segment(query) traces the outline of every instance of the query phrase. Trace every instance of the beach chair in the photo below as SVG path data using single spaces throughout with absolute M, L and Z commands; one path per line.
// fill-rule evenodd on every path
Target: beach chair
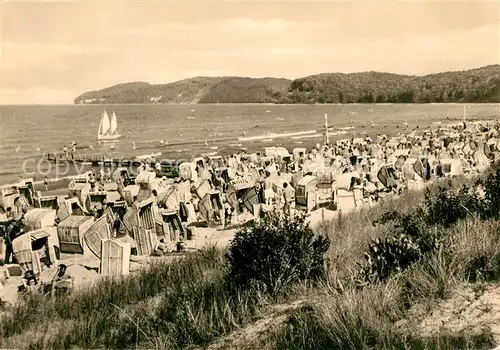
M 86 233 L 95 222 L 94 217 L 90 216 L 71 215 L 57 225 L 57 234 L 59 242 L 60 251 L 61 253 L 76 254 L 91 255 L 92 253 L 87 247 L 84 238 Z
M 392 188 L 397 186 L 398 182 L 398 178 L 396 170 L 391 166 L 389 165 L 383 165 L 379 170 L 377 174 L 377 177 L 382 184 L 387 188 Z
M 102 247 L 101 246 L 102 255 L 99 270 L 100 274 L 107 276 L 124 276 L 130 274 L 130 267 L 131 245 L 130 243 L 111 239 L 105 239 L 101 241 Z
M 216 225 L 222 225 L 224 222 L 224 209 L 222 203 L 221 195 L 219 191 L 208 191 L 198 204 L 198 209 L 202 218 L 211 226 Z
M 156 173 L 149 171 L 144 171 L 137 175 L 135 179 L 136 184 L 139 188 L 137 195 L 137 200 L 140 201 L 144 200 L 152 196 L 152 190 L 157 189 L 158 185 L 158 179 L 156 179 Z
M 198 176 L 196 169 L 197 167 L 196 163 L 192 162 L 185 162 L 179 165 L 179 175 L 181 179 L 186 180 L 194 181 L 195 182 L 197 180 Z
M 444 159 L 442 160 L 441 161 L 441 169 L 445 177 L 455 177 L 463 174 L 463 168 L 460 160 L 454 159 Z
M 296 203 L 303 205 L 308 205 L 308 196 L 315 191 L 318 181 L 317 176 L 307 175 L 300 179 L 296 186 L 295 193 Z
M 102 216 L 102 217 L 93 222 L 91 226 L 83 234 L 85 243 L 89 249 L 93 254 L 99 258 L 101 258 L 102 248 L 102 240 L 111 239 L 111 231 L 106 216 Z M 87 252 L 83 246 L 84 250 L 83 254 L 86 255 Z
M 0 206 L 5 212 L 7 208 L 14 208 L 14 203 L 17 198 L 19 198 L 20 194 L 17 188 L 7 187 L 3 187 L 5 188 L 0 189 Z
M 85 207 L 89 213 L 90 212 L 91 212 L 93 208 L 102 208 L 102 206 L 104 202 L 107 198 L 107 192 L 105 191 L 99 191 L 95 192 L 91 192 L 87 195 L 87 199 L 85 203 Z
M 55 195 L 51 196 L 45 196 L 37 195 L 36 198 L 36 203 L 35 207 L 40 208 L 53 209 L 58 210 L 59 208 L 59 203 L 58 196 Z
M 160 240 L 176 242 L 186 237 L 186 234 L 180 218 L 178 212 L 174 210 L 161 210 L 160 213 L 162 217 L 162 227 L 161 227 L 163 235 L 162 236 L 158 235 Z
M 33 179 L 31 178 L 29 179 L 23 179 L 21 183 L 18 187 L 18 192 L 19 190 L 20 197 L 22 197 L 27 205 L 32 207 L 35 206 L 35 195 L 33 183 Z

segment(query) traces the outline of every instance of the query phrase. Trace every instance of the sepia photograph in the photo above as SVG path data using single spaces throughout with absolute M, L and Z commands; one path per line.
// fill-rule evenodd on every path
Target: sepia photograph
M 312 349 L 500 349 L 500 1 L 312 0 L 242 1 L 228 0 L 0 0 L 0 349 Z

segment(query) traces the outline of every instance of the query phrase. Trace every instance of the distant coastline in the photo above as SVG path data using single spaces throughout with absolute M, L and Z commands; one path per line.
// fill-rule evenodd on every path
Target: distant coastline
M 100 90 L 83 93 L 74 99 L 74 104 L 90 105 L 125 104 L 257 104 L 340 104 L 395 103 L 500 103 L 500 65 L 496 64 L 469 70 L 438 73 L 421 76 L 413 76 L 379 72 L 343 73 L 324 73 L 291 80 L 283 78 L 213 77 L 195 77 L 167 84 L 154 85 L 144 82 L 135 82 L 120 84 Z
M 312 105 L 326 106 L 331 105 L 353 106 L 360 105 L 391 105 L 395 104 L 402 105 L 406 104 L 411 105 L 465 105 L 463 104 L 472 105 L 496 105 L 500 104 L 500 101 L 495 101 L 493 102 L 441 102 L 437 103 L 433 102 L 427 103 L 422 102 L 420 103 L 349 103 L 260 103 L 256 102 L 250 103 L 218 103 L 221 105 L 236 105 L 243 106 L 241 105 L 280 106 Z M 104 103 L 86 104 L 82 103 L 78 104 L 70 103 L 46 104 L 38 103 L 27 103 L 23 104 L 0 104 L 0 108 L 5 107 L 41 106 L 51 107 L 62 106 L 60 107 L 69 106 L 79 107 L 100 106 L 121 106 L 125 105 L 130 106 L 149 106 L 154 105 L 163 106 L 167 105 L 184 106 L 191 106 L 195 104 L 187 103 L 166 103 L 162 104 L 140 103 Z M 218 105 L 215 103 L 203 103 L 203 105 Z

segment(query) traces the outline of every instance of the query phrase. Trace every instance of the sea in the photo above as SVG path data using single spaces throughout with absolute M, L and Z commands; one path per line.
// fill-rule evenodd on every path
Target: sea
M 361 104 L 339 105 L 209 104 L 194 105 L 34 105 L 0 106 L 0 184 L 16 182 L 20 176 L 40 181 L 45 177 L 67 177 L 86 170 L 69 164 L 55 166 L 43 161 L 43 155 L 49 152 L 61 152 L 65 145 L 69 147 L 73 141 L 77 144 L 77 154 L 133 157 L 161 152 L 159 158 L 167 160 L 185 160 L 202 155 L 224 155 L 245 148 L 250 152 L 261 150 L 265 147 L 282 146 L 291 150 L 296 147 L 311 147 L 325 141 L 324 128 L 327 113 L 329 127 L 334 128 L 329 133 L 331 142 L 343 138 L 370 136 L 383 133 L 389 136 L 401 131 L 430 127 L 445 123 L 462 121 L 464 114 L 464 104 Z M 101 115 L 105 110 L 110 115 L 115 111 L 121 136 L 120 140 L 98 145 L 97 132 Z M 500 104 L 467 104 L 467 120 L 497 119 L 500 115 Z M 161 140 L 168 142 L 166 146 L 159 145 Z

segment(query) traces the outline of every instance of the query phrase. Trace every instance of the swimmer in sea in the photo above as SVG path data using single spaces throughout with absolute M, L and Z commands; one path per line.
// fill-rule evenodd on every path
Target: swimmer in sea
M 20 147 L 18 144 L 15 149 L 16 149 L 16 152 L 19 152 L 20 151 Z
M 134 141 L 133 143 L 133 147 L 131 147 L 135 150 L 136 149 L 136 145 Z

